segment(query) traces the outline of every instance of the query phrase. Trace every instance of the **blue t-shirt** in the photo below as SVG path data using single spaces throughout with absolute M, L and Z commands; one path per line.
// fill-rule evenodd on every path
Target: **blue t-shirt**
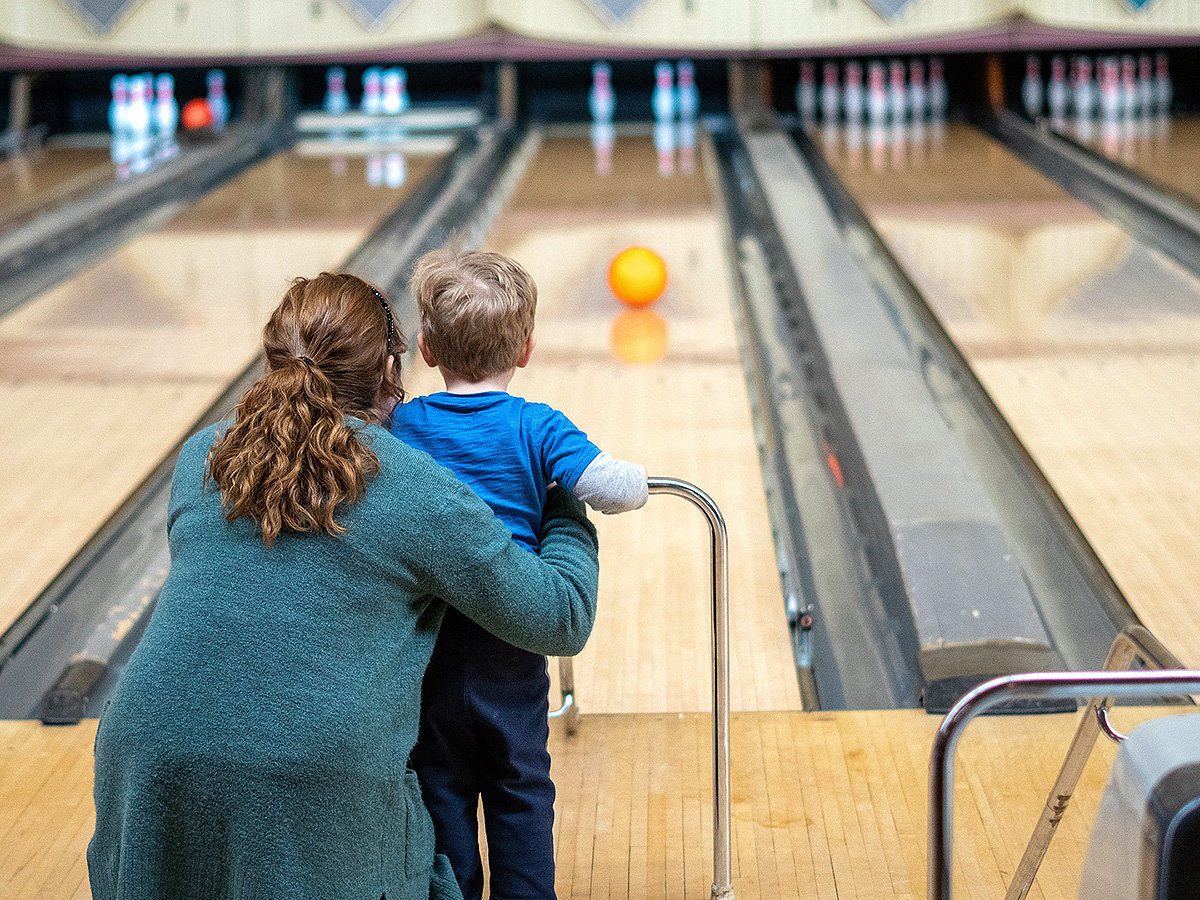
M 510 530 L 515 540 L 530 550 L 536 551 L 548 483 L 555 482 L 569 490 L 601 451 L 564 414 L 545 404 L 529 402 L 499 390 L 472 394 L 437 393 L 412 400 L 396 408 L 391 431 L 404 442 L 427 453 L 472 488 Z

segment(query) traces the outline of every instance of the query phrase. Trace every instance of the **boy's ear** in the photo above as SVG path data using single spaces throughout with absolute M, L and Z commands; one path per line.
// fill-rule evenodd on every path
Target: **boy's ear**
M 417 338 L 417 342 L 420 353 L 427 365 L 432 368 L 436 368 L 438 364 L 431 349 L 426 344 L 423 333 L 418 333 Z
M 529 362 L 536 346 L 536 332 L 531 332 L 527 339 L 521 354 L 516 363 L 518 368 L 524 368 Z

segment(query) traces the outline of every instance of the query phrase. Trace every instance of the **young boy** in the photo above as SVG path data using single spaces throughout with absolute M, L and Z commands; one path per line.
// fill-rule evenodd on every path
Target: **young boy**
M 437 251 L 421 258 L 411 283 L 422 321 L 417 345 L 427 364 L 439 369 L 447 389 L 397 407 L 392 432 L 446 466 L 488 503 L 522 546 L 535 553 L 547 486 L 556 482 L 599 511 L 613 513 L 639 508 L 648 498 L 645 468 L 605 455 L 559 411 L 506 393 L 516 369 L 527 366 L 535 346 L 536 285 L 520 264 L 498 253 Z M 435 826 L 437 851 L 448 855 L 466 900 L 481 900 L 484 881 L 478 843 L 477 807 L 482 796 L 490 869 L 490 896 L 496 900 L 551 900 L 555 897 L 552 831 L 555 789 L 549 775 L 547 659 L 508 645 L 452 609 L 447 610 L 423 685 L 420 737 L 411 757 Z

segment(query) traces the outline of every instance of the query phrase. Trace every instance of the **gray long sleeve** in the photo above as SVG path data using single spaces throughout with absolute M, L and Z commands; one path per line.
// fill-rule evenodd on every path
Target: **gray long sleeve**
M 602 451 L 587 467 L 578 479 L 572 493 L 592 508 L 603 513 L 612 514 L 638 509 L 646 503 L 648 497 L 647 476 L 644 466 L 615 459 Z

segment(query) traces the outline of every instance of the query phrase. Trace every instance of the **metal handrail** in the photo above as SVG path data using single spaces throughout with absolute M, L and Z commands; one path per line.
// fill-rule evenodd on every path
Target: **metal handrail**
M 704 513 L 710 529 L 711 545 L 712 644 L 713 684 L 713 802 L 714 880 L 711 893 L 713 900 L 733 900 L 732 871 L 729 741 L 729 640 L 728 617 L 728 536 L 724 518 L 716 504 L 707 493 L 687 481 L 666 477 L 649 477 L 648 485 L 649 494 L 669 494 L 687 499 Z M 563 699 L 561 707 L 549 714 L 552 719 L 564 715 L 568 733 L 574 733 L 579 713 L 574 691 L 573 665 L 570 658 L 560 658 L 560 685 Z
M 575 734 L 578 727 L 579 711 L 575 696 L 573 665 L 573 657 L 560 657 L 559 662 L 559 683 L 562 700 L 561 705 L 556 709 L 548 713 L 548 718 L 553 719 L 563 717 L 566 730 L 569 735 Z
M 1084 711 L 1061 768 L 1005 896 L 1005 900 L 1024 900 L 1029 891 L 1097 740 L 1101 732 L 1115 741 L 1124 738 L 1108 721 L 1109 697 L 1092 697 Z M 1126 671 L 1139 659 L 1148 668 L 1157 670 L 1184 669 L 1183 664 L 1145 628 L 1135 625 L 1127 628 L 1116 637 L 1106 658 L 1103 671 Z
M 952 900 L 954 754 L 962 731 L 973 718 L 1004 702 L 1020 699 L 1056 700 L 1103 698 L 1144 698 L 1200 693 L 1200 671 L 1186 670 L 1122 671 L 1035 673 L 1011 675 L 991 680 L 964 695 L 947 714 L 937 732 L 930 761 L 927 896 L 930 900 Z M 1087 721 L 1096 719 L 1090 712 L 1084 714 Z

